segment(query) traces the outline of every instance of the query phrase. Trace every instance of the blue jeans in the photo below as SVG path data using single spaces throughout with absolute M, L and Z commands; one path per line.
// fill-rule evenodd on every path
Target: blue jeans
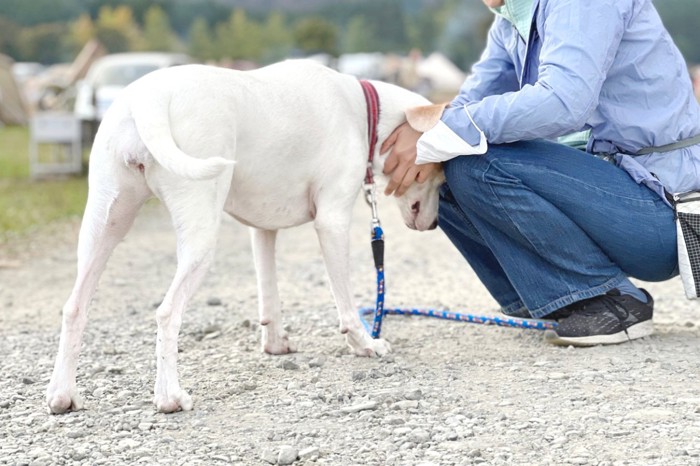
M 486 155 L 457 157 L 443 164 L 447 181 L 440 193 L 439 225 L 466 259 L 491 294 L 501 306 L 504 313 L 515 316 L 540 318 L 573 302 L 603 294 L 630 277 L 648 281 L 662 281 L 677 275 L 676 238 L 673 210 L 653 191 L 637 183 L 623 170 L 611 163 L 570 147 L 540 140 L 490 146 Z

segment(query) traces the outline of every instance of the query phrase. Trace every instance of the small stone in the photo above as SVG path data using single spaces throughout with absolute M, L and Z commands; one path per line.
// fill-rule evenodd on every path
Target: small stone
M 23 377 L 22 379 L 22 383 L 26 385 L 30 385 L 35 383 L 36 382 L 32 379 L 28 377 Z
M 321 357 L 311 359 L 308 363 L 309 367 L 312 368 L 316 368 L 321 367 L 323 366 L 325 362 L 325 358 Z
M 277 464 L 282 465 L 289 465 L 293 463 L 297 460 L 298 456 L 298 451 L 296 448 L 289 446 L 282 446 L 279 452 L 277 459 Z
M 314 457 L 318 457 L 319 453 L 319 448 L 314 446 L 312 446 L 299 451 L 298 457 L 301 460 L 313 459 Z
M 133 449 L 137 447 L 141 444 L 139 441 L 129 438 L 125 438 L 119 442 L 117 446 L 117 450 L 118 452 L 122 452 L 128 450 Z
M 149 422 L 143 422 L 138 424 L 138 429 L 142 431 L 149 431 L 153 427 L 153 423 Z
M 360 381 L 366 378 L 366 373 L 363 371 L 353 371 L 352 374 L 352 380 L 355 381 Z
M 79 429 L 75 430 L 70 430 L 65 433 L 66 437 L 74 439 L 85 437 L 87 435 L 87 431 L 86 431 L 82 429 Z
M 261 456 L 261 459 L 266 462 L 273 465 L 277 463 L 277 456 L 274 451 L 270 450 L 264 450 Z
M 467 453 L 467 457 L 472 458 L 477 458 L 482 456 L 482 453 L 480 449 L 473 449 Z
M 425 443 L 430 441 L 430 433 L 422 429 L 415 429 L 410 433 L 409 438 L 413 442 L 417 444 Z
M 76 450 L 71 454 L 71 458 L 75 461 L 82 461 L 86 459 L 88 455 L 87 456 L 87 451 L 83 449 L 78 449 L 80 450 Z
M 218 306 L 222 305 L 222 301 L 220 298 L 216 297 L 209 297 L 207 300 L 207 305 L 212 306 Z
M 0 408 L 5 409 L 5 408 L 9 408 L 10 404 L 11 404 L 10 401 L 6 400 L 2 401 L 0 401 Z
M 299 365 L 293 361 L 289 359 L 283 359 L 277 366 L 285 370 L 297 370 L 299 369 Z
M 405 393 L 404 397 L 408 400 L 418 400 L 422 399 L 422 391 L 419 389 L 414 389 Z
M 392 405 L 392 409 L 414 409 L 418 408 L 419 404 L 419 402 L 415 400 L 402 400 L 397 402 Z
M 405 420 L 401 417 L 399 416 L 388 416 L 384 418 L 384 423 L 390 425 L 400 425 L 405 424 Z
M 348 413 L 354 413 L 366 410 L 372 410 L 377 409 L 377 401 L 367 401 L 369 402 L 349 406 L 341 408 L 341 412 Z
M 217 331 L 214 332 L 205 334 L 202 340 L 210 340 L 218 338 L 220 335 L 221 337 L 221 332 Z

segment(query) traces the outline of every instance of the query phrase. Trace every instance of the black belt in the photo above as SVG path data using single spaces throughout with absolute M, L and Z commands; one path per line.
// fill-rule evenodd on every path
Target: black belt
M 692 146 L 700 143 L 700 134 L 693 137 L 676 142 L 660 146 L 654 147 L 647 147 L 640 150 L 634 153 L 630 153 L 627 155 L 633 155 L 637 156 L 641 155 L 645 155 L 653 153 L 658 153 L 667 152 L 678 149 Z

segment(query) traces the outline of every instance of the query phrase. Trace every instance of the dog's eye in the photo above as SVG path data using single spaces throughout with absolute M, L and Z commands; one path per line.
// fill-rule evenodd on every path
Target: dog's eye
M 420 201 L 416 201 L 416 202 L 412 204 L 411 209 L 412 213 L 416 213 L 417 214 L 420 210 Z

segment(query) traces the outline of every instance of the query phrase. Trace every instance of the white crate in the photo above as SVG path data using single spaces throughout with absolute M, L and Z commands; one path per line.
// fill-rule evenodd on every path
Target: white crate
M 80 173 L 82 169 L 81 122 L 71 112 L 37 112 L 30 120 L 30 174 L 32 178 L 57 174 L 63 174 Z M 40 158 L 40 149 L 41 145 L 50 145 L 50 152 L 43 151 Z

